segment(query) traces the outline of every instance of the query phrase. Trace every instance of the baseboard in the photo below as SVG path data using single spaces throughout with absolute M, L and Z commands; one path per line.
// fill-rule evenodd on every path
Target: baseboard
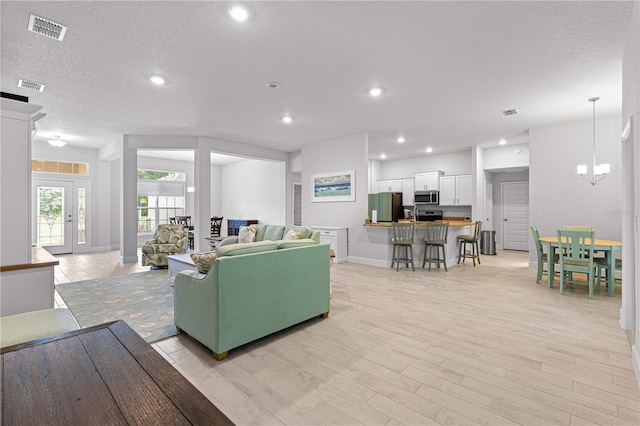
M 632 346 L 632 357 L 634 368 L 636 375 L 636 379 L 639 386 L 640 386 L 640 348 L 638 344 L 636 344 Z
M 391 263 L 386 261 L 359 257 L 349 256 L 348 259 L 349 262 L 352 263 L 362 264 L 371 266 L 382 267 L 387 268 L 391 266 Z
M 91 252 L 100 252 L 111 251 L 113 250 L 112 246 L 99 246 L 97 247 L 92 247 Z
M 134 256 L 129 256 L 125 257 L 121 256 L 119 258 L 119 262 L 122 263 L 137 263 L 138 261 L 138 256 L 136 255 Z
M 111 250 L 120 250 L 120 245 L 118 244 L 114 244 L 116 245 L 111 245 Z

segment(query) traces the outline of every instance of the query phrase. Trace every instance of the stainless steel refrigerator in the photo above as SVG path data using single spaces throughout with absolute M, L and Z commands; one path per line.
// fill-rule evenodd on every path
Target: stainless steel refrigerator
M 394 222 L 405 217 L 402 202 L 402 193 L 398 192 L 383 192 L 385 193 L 371 194 L 368 195 L 368 210 L 369 218 L 373 220 L 372 213 L 373 209 L 377 211 L 377 222 Z

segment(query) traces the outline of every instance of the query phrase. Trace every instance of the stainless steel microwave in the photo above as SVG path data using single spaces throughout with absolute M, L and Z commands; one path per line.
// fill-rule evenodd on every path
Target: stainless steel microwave
M 426 191 L 416 191 L 414 194 L 414 200 L 415 204 L 420 204 L 439 205 L 439 191 L 435 190 L 428 190 Z

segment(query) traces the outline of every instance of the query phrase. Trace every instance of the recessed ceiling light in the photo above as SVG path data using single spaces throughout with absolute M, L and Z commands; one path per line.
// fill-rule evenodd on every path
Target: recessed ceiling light
M 399 143 L 404 143 L 406 140 L 407 139 L 402 136 L 400 136 L 395 140 Z
M 368 90 L 368 94 L 374 97 L 380 96 L 383 92 L 383 89 L 379 87 L 373 87 L 369 89 Z
M 280 87 L 279 83 L 275 82 L 267 82 L 266 85 L 267 87 L 272 89 L 276 89 Z
M 386 154 L 382 153 L 380 156 L 381 159 L 385 159 L 386 158 Z
M 427 147 L 425 151 L 425 152 L 429 153 L 433 152 L 433 149 L 431 147 Z
M 501 139 L 498 143 L 501 145 L 503 145 L 507 144 L 507 141 L 505 139 Z
M 62 140 L 58 139 L 61 137 L 58 135 L 53 135 L 54 139 L 48 140 L 48 142 L 51 146 L 58 147 L 62 147 L 66 145 L 66 142 Z
M 239 22 L 244 22 L 248 20 L 249 16 L 249 12 L 246 6 L 242 5 L 235 5 L 231 7 L 228 10 L 229 15 L 235 20 Z
M 282 121 L 286 124 L 290 124 L 292 121 L 292 117 L 287 115 L 286 115 L 282 117 Z
M 149 78 L 151 82 L 157 85 L 164 85 L 165 83 L 165 79 L 160 76 L 151 76 Z

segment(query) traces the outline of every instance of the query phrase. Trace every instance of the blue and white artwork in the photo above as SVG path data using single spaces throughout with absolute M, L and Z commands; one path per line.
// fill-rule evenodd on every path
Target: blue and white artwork
M 312 176 L 313 202 L 338 201 L 355 201 L 354 170 L 347 172 L 342 172 L 318 175 Z

